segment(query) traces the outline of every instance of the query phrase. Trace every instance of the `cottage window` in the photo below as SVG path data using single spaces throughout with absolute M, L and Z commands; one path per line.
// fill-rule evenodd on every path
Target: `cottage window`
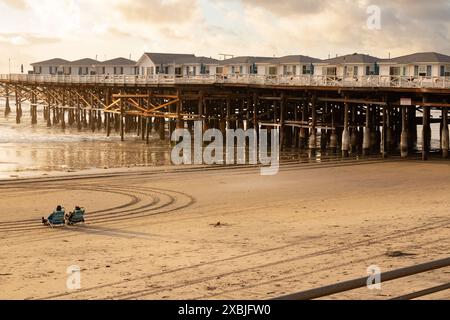
M 223 74 L 223 67 L 216 67 L 216 74 Z
M 240 66 L 239 69 L 239 73 L 242 74 L 244 73 L 243 68 L 243 66 Z
M 446 66 L 441 66 L 440 69 L 440 76 L 443 77 L 449 77 L 450 75 L 450 65 L 444 65 Z
M 284 65 L 286 66 L 283 66 L 283 75 L 286 75 L 284 76 L 288 75 L 288 66 Z
M 292 69 L 292 73 L 295 77 L 297 74 L 297 66 L 293 66 Z
M 313 65 L 309 64 L 311 65 L 303 65 L 302 70 L 302 74 L 306 75 L 309 74 L 313 74 Z
M 235 68 L 233 65 L 231 68 L 231 73 L 234 74 L 235 74 Z
M 366 66 L 366 74 L 367 76 L 372 75 L 379 75 L 379 68 L 377 64 L 372 65 L 374 66 L 370 65 L 372 66 Z
M 155 70 L 156 70 L 156 74 L 159 74 L 160 72 L 160 68 L 158 65 Z
M 328 76 L 336 76 L 337 74 L 337 68 L 335 67 L 326 67 L 324 71 L 325 71 L 324 74 Z
M 429 67 L 424 65 L 420 65 L 422 66 L 416 66 L 415 69 L 417 69 L 417 74 L 418 76 L 431 76 L 431 69 L 431 65 L 430 67 L 429 65 L 430 69 L 428 70 L 428 68 Z M 429 71 L 430 74 L 430 75 L 428 75 L 428 72 Z
M 400 67 L 390 67 L 390 75 L 393 76 L 400 76 Z
M 276 75 L 277 73 L 277 68 L 275 67 L 269 67 L 269 75 Z
M 354 70 L 353 66 L 345 66 L 344 69 L 344 73 L 346 77 L 348 77 L 353 76 Z

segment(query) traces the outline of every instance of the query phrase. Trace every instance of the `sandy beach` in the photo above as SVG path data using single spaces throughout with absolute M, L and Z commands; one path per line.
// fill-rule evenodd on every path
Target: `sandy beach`
M 368 161 L 326 164 L 285 164 L 277 176 L 260 176 L 258 168 L 205 168 L 165 167 L 152 169 L 106 170 L 86 174 L 74 173 L 69 176 L 47 177 L 19 180 L 3 180 L 0 185 L 0 299 L 267 299 L 290 293 L 366 276 L 368 266 L 375 264 L 385 271 L 447 257 L 450 251 L 450 205 L 449 201 L 450 171 L 448 162 L 394 161 Z M 450 269 L 446 268 L 383 284 L 381 290 L 360 289 L 329 297 L 333 299 L 387 299 L 445 283 L 450 279 Z M 51 229 L 40 225 L 40 218 L 50 212 L 58 204 L 63 204 L 68 211 L 78 204 L 87 208 L 86 225 Z M 67 290 L 67 268 L 74 265 L 81 269 L 81 290 Z M 428 295 L 426 299 L 450 299 L 450 292 Z M 396 250 L 404 254 L 396 257 L 386 254 Z

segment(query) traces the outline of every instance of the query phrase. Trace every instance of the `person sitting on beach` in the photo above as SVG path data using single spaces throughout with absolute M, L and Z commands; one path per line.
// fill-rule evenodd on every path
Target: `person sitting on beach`
M 66 218 L 69 224 L 73 224 L 81 222 L 84 222 L 84 209 L 78 206 L 76 206 L 74 211 L 69 213 L 70 214 L 66 216 Z
M 64 210 L 61 205 L 58 205 L 51 215 L 46 219 L 43 216 L 42 218 L 42 222 L 44 225 L 48 225 L 49 223 L 53 223 L 55 216 L 55 215 L 60 214 L 64 214 Z

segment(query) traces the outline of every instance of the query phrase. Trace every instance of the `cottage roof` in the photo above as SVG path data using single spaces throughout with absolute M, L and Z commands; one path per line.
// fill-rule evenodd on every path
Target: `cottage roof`
M 219 60 L 211 58 L 206 57 L 202 57 L 190 56 L 188 57 L 181 57 L 174 60 L 175 63 L 178 64 L 218 64 L 219 62 Z
M 164 53 L 145 53 L 145 54 L 155 65 L 170 64 L 175 63 L 180 59 L 186 59 L 190 58 L 195 59 L 195 55 L 193 54 L 184 54 Z
M 121 57 L 113 59 L 111 59 L 103 62 L 100 64 L 107 66 L 132 66 L 136 65 L 136 61 L 135 61 Z
M 370 64 L 378 62 L 382 61 L 381 60 L 381 59 L 370 55 L 354 53 L 354 54 L 347 55 L 341 56 L 335 58 L 327 59 L 320 62 L 327 64 Z
M 69 61 L 59 58 L 56 58 L 48 60 L 39 62 L 38 62 L 31 64 L 31 66 L 35 66 L 39 65 L 44 66 L 57 66 L 66 65 L 70 63 Z
M 85 59 L 82 59 L 70 62 L 70 65 L 75 66 L 89 66 L 100 65 L 101 63 L 102 62 L 93 59 L 87 58 L 83 58 Z
M 311 57 L 302 55 L 290 55 L 278 58 L 273 58 L 265 61 L 261 61 L 260 63 L 275 64 L 287 64 L 304 63 L 308 63 L 306 64 L 319 62 L 322 60 L 315 58 Z
M 392 62 L 401 64 L 416 63 L 450 63 L 450 56 L 434 52 L 423 52 L 421 53 L 416 53 L 399 57 L 394 58 L 389 60 L 386 60 L 386 62 Z
M 267 61 L 275 58 L 265 57 L 243 56 L 239 56 L 241 57 L 236 57 L 220 61 L 221 66 L 222 65 L 237 64 L 248 64 L 259 63 L 263 61 Z

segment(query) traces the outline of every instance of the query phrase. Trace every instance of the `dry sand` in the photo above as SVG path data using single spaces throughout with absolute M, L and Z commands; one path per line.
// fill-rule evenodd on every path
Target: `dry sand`
M 264 299 L 364 276 L 369 265 L 376 264 L 384 271 L 448 257 L 450 252 L 450 167 L 447 162 L 431 163 L 393 161 L 341 166 L 294 165 L 284 166 L 278 176 L 262 177 L 255 168 L 200 170 L 196 169 L 173 172 L 164 169 L 134 171 L 102 178 L 86 175 L 80 180 L 46 178 L 4 182 L 0 186 L 0 299 Z M 385 299 L 449 282 L 450 267 L 384 284 L 381 291 L 371 291 L 365 288 L 330 297 L 334 299 Z M 39 225 L 40 217 L 47 214 L 59 202 L 69 209 L 78 204 L 85 206 L 88 212 L 86 225 L 51 229 Z M 66 287 L 66 269 L 74 264 L 81 268 L 81 290 L 69 291 Z M 425 297 L 429 299 L 450 299 L 450 291 Z M 398 250 L 412 255 L 396 257 L 386 255 L 387 250 Z

